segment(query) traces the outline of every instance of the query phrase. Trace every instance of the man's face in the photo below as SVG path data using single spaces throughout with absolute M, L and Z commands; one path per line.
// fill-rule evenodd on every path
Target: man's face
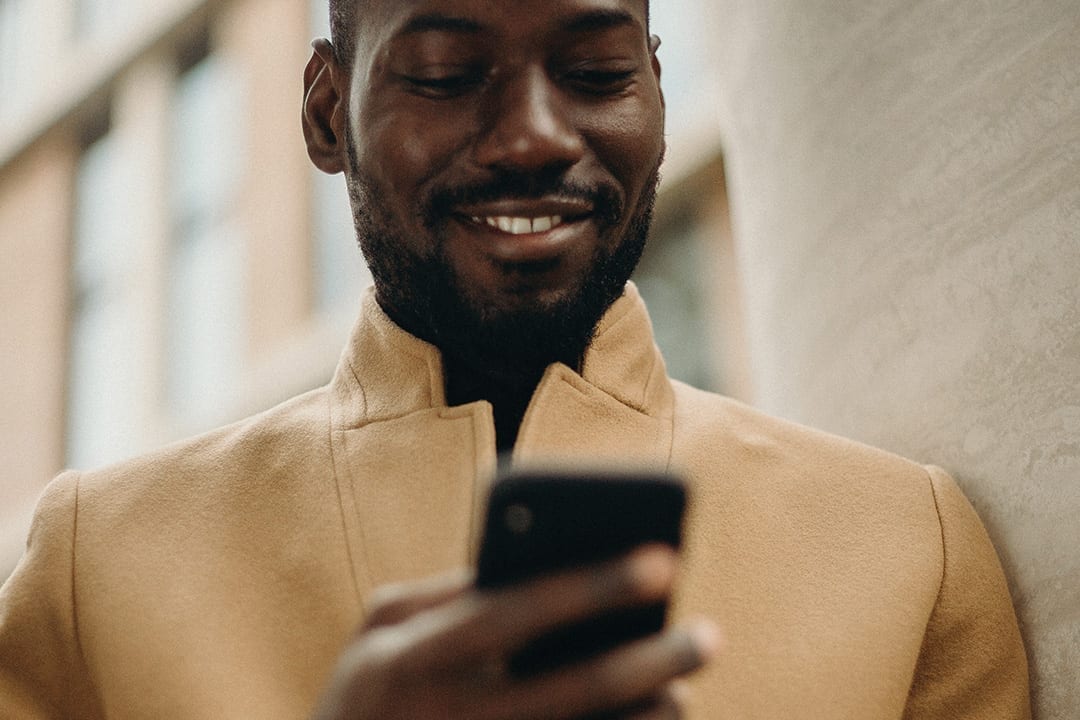
M 571 360 L 583 350 L 601 314 L 620 292 L 644 245 L 663 149 L 663 108 L 656 62 L 646 28 L 644 0 L 384 0 L 372 3 L 362 18 L 349 91 L 347 141 L 349 161 L 346 173 L 360 242 L 375 277 L 379 302 L 396 321 L 449 352 L 511 362 Z

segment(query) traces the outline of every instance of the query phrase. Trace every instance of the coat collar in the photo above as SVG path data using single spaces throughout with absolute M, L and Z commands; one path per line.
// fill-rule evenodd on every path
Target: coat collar
M 361 312 L 339 364 L 332 385 L 336 402 L 334 424 L 337 429 L 356 428 L 372 422 L 399 418 L 415 412 L 446 406 L 441 354 L 436 347 L 405 332 L 386 315 L 377 303 L 373 289 L 369 288 L 362 299 Z M 586 353 L 580 375 L 561 363 L 550 366 L 536 392 L 526 423 L 554 385 L 567 384 L 594 399 L 606 398 L 603 404 L 614 403 L 638 414 L 656 418 L 671 417 L 672 392 L 662 357 L 654 343 L 649 315 L 635 285 L 628 283 L 623 294 L 602 318 L 595 337 Z
M 333 463 L 357 589 L 361 598 L 380 584 L 421 577 L 470 563 L 478 542 L 488 487 L 496 466 L 494 428 L 490 404 L 482 401 L 458 407 L 446 406 L 441 357 L 438 349 L 401 330 L 382 312 L 369 289 L 363 300 L 361 314 L 330 386 Z M 579 374 L 563 364 L 550 365 L 534 393 L 522 424 L 511 460 L 516 464 L 646 464 L 651 467 L 668 467 L 672 441 L 673 391 L 652 335 L 646 307 L 632 284 L 604 316 Z
M 653 340 L 651 321 L 635 285 L 629 282 L 623 295 L 602 318 L 593 341 L 586 353 L 580 375 L 561 363 L 550 366 L 539 384 L 524 418 L 514 450 L 515 462 L 540 462 L 635 463 L 666 467 L 670 458 L 673 392 L 662 357 Z

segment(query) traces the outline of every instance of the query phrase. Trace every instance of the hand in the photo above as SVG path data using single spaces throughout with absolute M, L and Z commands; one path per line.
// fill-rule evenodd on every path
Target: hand
M 316 720 L 468 719 L 487 720 L 571 719 L 601 713 L 626 718 L 679 718 L 677 679 L 700 667 L 715 652 L 717 634 L 710 623 L 672 629 L 625 645 L 597 657 L 537 676 L 516 679 L 505 672 L 505 660 L 529 641 L 558 626 L 611 609 L 651 604 L 670 595 L 675 571 L 675 554 L 665 547 L 647 547 L 618 560 L 533 581 L 497 591 L 476 591 L 467 577 L 445 578 L 381 590 L 365 623 L 341 657 L 330 686 L 315 716 Z

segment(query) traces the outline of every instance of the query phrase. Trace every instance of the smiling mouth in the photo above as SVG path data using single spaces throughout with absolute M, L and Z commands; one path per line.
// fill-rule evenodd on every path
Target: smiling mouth
M 474 224 L 488 227 L 512 235 L 522 235 L 546 232 L 558 227 L 564 223 L 564 219 L 560 214 L 535 217 L 505 216 L 470 216 L 469 220 Z

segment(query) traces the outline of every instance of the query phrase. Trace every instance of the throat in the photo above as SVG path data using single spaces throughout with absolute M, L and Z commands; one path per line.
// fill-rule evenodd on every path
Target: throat
M 487 367 L 480 367 L 444 353 L 443 359 L 446 382 L 446 393 L 448 405 L 460 405 L 485 399 L 492 404 L 498 453 L 502 453 L 512 449 L 516 440 L 520 426 L 533 394 L 545 370 L 547 365 L 509 371 L 500 371 Z

